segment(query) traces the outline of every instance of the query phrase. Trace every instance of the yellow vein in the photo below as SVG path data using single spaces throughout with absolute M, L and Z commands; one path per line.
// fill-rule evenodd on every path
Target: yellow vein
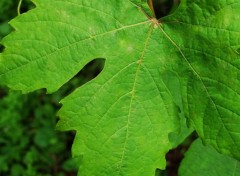
M 147 46 L 148 43 L 154 27 L 154 24 L 152 24 L 149 30 L 144 46 L 142 53 L 138 62 L 138 65 L 135 76 L 133 86 L 131 93 L 132 94 L 130 102 L 128 116 L 127 115 L 128 120 L 126 126 L 126 131 L 127 129 L 126 134 L 125 141 L 123 149 L 122 158 L 121 156 L 120 165 L 121 163 L 119 170 L 118 175 L 120 175 L 121 170 L 124 157 L 125 157 L 126 146 L 129 136 L 129 128 L 130 120 L 132 105 L 135 93 L 137 79 L 141 65 L 143 59 Z

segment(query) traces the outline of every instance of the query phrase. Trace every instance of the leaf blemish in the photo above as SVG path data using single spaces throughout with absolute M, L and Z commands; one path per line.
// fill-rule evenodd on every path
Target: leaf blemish
M 133 51 L 133 47 L 132 46 L 128 46 L 127 50 L 128 52 L 132 52 Z

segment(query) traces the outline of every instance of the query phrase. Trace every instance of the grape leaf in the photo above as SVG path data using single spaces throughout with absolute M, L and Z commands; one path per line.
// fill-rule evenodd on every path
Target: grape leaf
M 181 112 L 187 117 L 190 125 L 194 127 L 205 143 L 213 145 L 217 150 L 240 159 L 240 122 L 238 106 L 240 101 L 239 91 L 240 59 L 238 48 L 240 48 L 240 27 L 236 22 L 239 18 L 240 2 L 236 0 L 221 0 L 217 1 L 209 0 L 183 0 L 177 10 L 173 14 L 158 20 L 148 17 L 141 6 L 142 1 L 132 0 L 93 1 L 81 0 L 35 0 L 36 8 L 25 14 L 21 15 L 10 23 L 17 30 L 1 41 L 6 48 L 0 56 L 0 81 L 14 89 L 27 92 L 46 87 L 49 93 L 54 92 L 70 79 L 89 62 L 96 58 L 105 58 L 106 62 L 103 70 L 98 77 L 79 88 L 61 102 L 63 106 L 59 113 L 60 119 L 57 128 L 63 130 L 76 130 L 77 134 L 73 146 L 73 155 L 82 157 L 79 173 L 83 175 L 154 175 L 156 168 L 164 169 L 165 165 L 164 155 L 172 147 L 168 135 L 180 131 Z M 176 98 L 176 91 L 180 94 Z
M 240 101 L 240 95 L 238 90 L 239 84 L 239 77 L 240 57 L 237 51 L 240 46 L 240 26 L 234 22 L 240 18 L 239 9 L 240 11 L 240 2 L 235 0 L 229 0 L 227 1 L 207 1 L 186 1 L 179 10 L 178 16 L 174 15 L 169 18 L 172 20 L 176 20 L 177 24 L 170 24 L 165 26 L 165 30 L 168 30 L 167 34 L 170 36 L 172 41 L 177 41 L 176 47 L 178 47 L 184 61 L 186 61 L 193 74 L 187 78 L 183 86 L 184 111 L 186 116 L 197 131 L 199 136 L 203 138 L 205 143 L 213 145 L 219 151 L 231 155 L 240 160 L 240 123 L 238 106 Z
M 179 171 L 179 176 L 228 176 L 232 175 L 233 176 L 239 176 L 240 174 L 240 163 L 239 161 L 232 158 L 231 157 L 220 154 L 214 150 L 211 146 L 204 146 L 201 141 L 201 140 L 197 139 L 199 140 L 194 141 L 189 150 L 187 151 L 183 160 L 181 163 Z

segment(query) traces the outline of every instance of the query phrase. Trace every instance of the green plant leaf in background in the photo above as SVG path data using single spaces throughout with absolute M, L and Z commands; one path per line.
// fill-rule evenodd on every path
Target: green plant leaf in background
M 179 171 L 179 176 L 239 176 L 240 174 L 240 162 L 228 156 L 220 154 L 214 150 L 211 146 L 204 146 L 201 141 L 201 140 L 198 139 L 192 144 L 190 148 L 185 155 L 185 157 L 182 162 Z
M 103 1 L 91 0 L 35 0 L 36 9 L 20 16 L 11 22 L 16 31 L 1 41 L 6 48 L 0 56 L 0 81 L 7 85 L 11 88 L 27 92 L 46 87 L 49 93 L 54 92 L 70 79 L 89 62 L 95 58 L 106 58 L 105 65 L 103 70 L 98 77 L 78 89 L 62 101 L 63 106 L 59 113 L 60 119 L 57 129 L 66 130 L 76 130 L 77 134 L 73 146 L 73 155 L 82 157 L 79 173 L 83 175 L 154 175 L 156 168 L 165 169 L 165 153 L 174 146 L 169 140 L 169 135 L 179 132 L 181 117 L 186 116 L 189 120 L 189 124 L 195 128 L 202 139 L 208 144 L 212 145 L 221 152 L 240 159 L 240 121 L 238 108 L 240 100 L 239 86 L 240 66 L 240 55 L 236 52 L 240 45 L 240 26 L 236 22 L 239 18 L 240 4 L 239 0 L 195 0 L 183 0 L 175 13 L 159 20 L 148 18 L 136 1 L 124 0 Z M 176 92 L 181 93 L 176 98 Z
M 52 168 L 56 168 L 56 164 L 58 167 L 58 174 L 66 174 L 71 170 L 72 172 L 77 169 L 73 167 L 75 161 L 70 157 L 70 153 L 66 150 L 67 138 L 69 140 L 69 136 L 65 133 L 56 132 L 55 130 L 56 116 L 55 118 L 56 109 L 51 103 L 55 103 L 56 94 L 46 96 L 43 91 L 39 91 L 26 95 L 22 95 L 21 92 L 9 92 L 0 86 L 0 129 L 1 133 L 0 144 L 0 175 L 23 176 L 44 176 L 55 175 Z

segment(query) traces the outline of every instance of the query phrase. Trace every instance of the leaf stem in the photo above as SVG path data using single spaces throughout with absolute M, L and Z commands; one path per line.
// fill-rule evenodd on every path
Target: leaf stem
M 20 15 L 22 13 L 20 12 L 21 8 L 22 0 L 19 0 L 18 6 L 17 9 L 17 14 Z

